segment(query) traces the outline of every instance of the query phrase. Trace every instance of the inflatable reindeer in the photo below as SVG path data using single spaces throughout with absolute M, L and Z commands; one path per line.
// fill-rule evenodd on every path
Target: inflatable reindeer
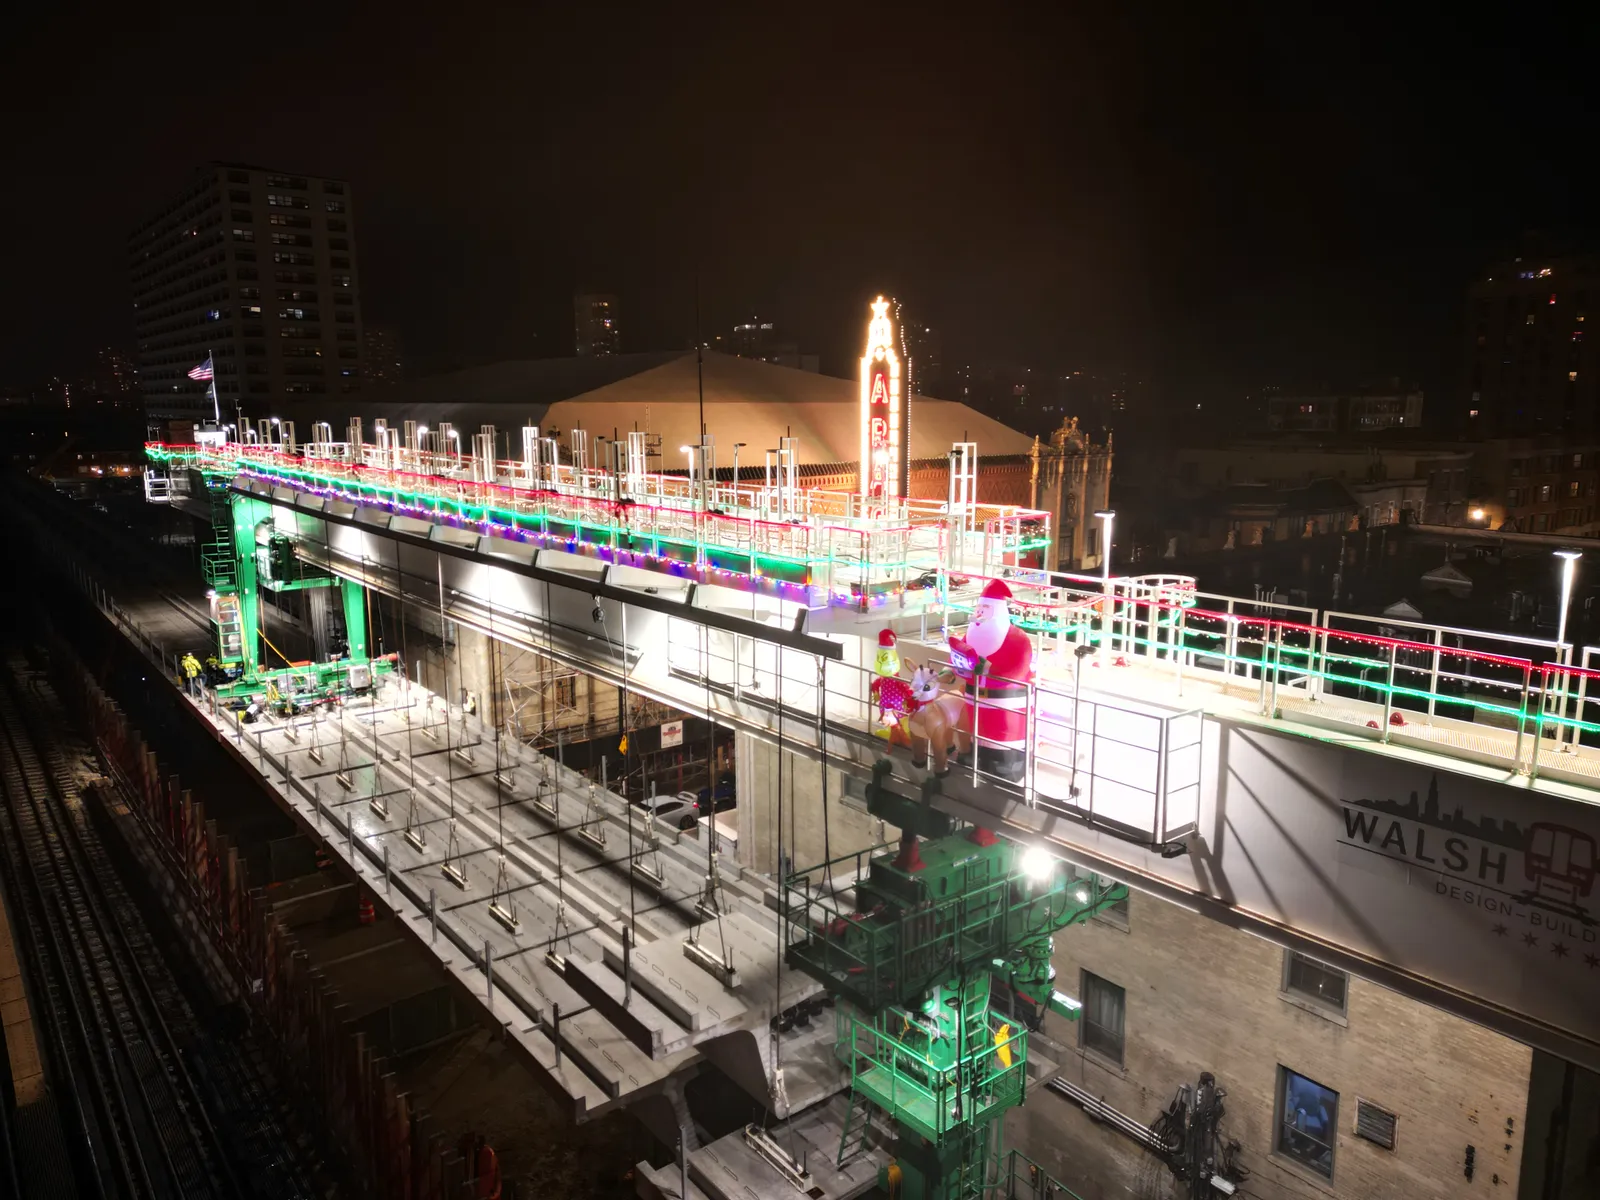
M 972 741 L 967 708 L 961 694 L 942 692 L 938 671 L 928 666 L 917 664 L 908 659 L 906 664 L 913 668 L 910 688 L 912 699 L 910 726 L 913 760 L 917 766 L 925 765 L 931 751 L 934 773 L 942 777 L 949 772 L 949 751 L 953 744 L 960 753 L 969 753 Z

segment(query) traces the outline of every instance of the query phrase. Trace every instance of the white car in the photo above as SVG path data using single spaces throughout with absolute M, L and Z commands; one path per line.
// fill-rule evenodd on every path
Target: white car
M 679 830 L 690 830 L 698 826 L 699 808 L 693 792 L 681 792 L 673 796 L 657 796 L 645 799 L 639 806 L 649 812 L 653 819 Z

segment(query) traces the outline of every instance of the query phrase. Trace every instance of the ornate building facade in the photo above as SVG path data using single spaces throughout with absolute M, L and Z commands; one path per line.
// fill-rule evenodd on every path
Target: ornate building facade
M 1051 512 L 1055 539 L 1047 566 L 1053 570 L 1079 571 L 1099 568 L 1103 558 L 1103 525 L 1092 516 L 1097 511 L 1109 508 L 1113 453 L 1112 435 L 1108 430 L 1104 445 L 1097 445 L 1079 427 L 1077 417 L 1067 417 L 1046 444 L 1035 438 L 1031 454 L 1031 495 L 1028 505 Z

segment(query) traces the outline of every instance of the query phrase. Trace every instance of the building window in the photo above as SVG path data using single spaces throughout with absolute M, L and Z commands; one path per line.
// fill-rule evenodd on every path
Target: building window
M 1317 1005 L 1341 1014 L 1346 1012 L 1348 981 L 1346 973 L 1293 950 L 1286 950 L 1284 956 L 1282 991 L 1289 996 L 1311 1001 Z
M 1580 482 L 1575 480 L 1569 482 L 1567 493 L 1568 497 L 1577 497 L 1580 493 Z
M 1544 503 L 1552 499 L 1552 485 L 1546 484 L 1538 487 L 1538 500 Z
M 236 170 L 228 170 L 227 176 L 229 183 L 249 184 L 249 175 L 248 171 Z
M 1338 1093 L 1281 1065 L 1278 1069 L 1278 1112 L 1275 1152 L 1329 1179 L 1333 1177 L 1335 1148 L 1338 1125 Z
M 324 181 L 322 184 L 322 189 L 325 193 L 336 194 L 343 194 L 344 188 L 342 183 L 331 181 Z
M 1119 1066 L 1123 1063 L 1124 1043 L 1125 992 L 1122 988 L 1085 970 L 1081 972 L 1082 1012 L 1080 1018 L 1080 1045 Z
M 327 200 L 325 203 L 325 210 L 329 213 L 342 213 L 346 210 L 343 200 Z
M 1068 864 L 1068 882 L 1072 883 L 1080 881 L 1089 889 L 1081 892 L 1069 888 L 1069 893 L 1081 902 L 1085 902 L 1112 886 L 1116 886 L 1116 881 Z M 1125 931 L 1129 929 L 1129 897 L 1125 890 L 1123 897 L 1108 907 L 1100 909 L 1092 919 L 1108 924 Z
M 232 237 L 238 241 L 249 242 L 253 242 L 254 235 L 252 230 L 237 228 L 232 229 Z

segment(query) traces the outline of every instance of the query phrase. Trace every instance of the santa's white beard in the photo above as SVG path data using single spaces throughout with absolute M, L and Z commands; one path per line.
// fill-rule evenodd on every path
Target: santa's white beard
M 1008 612 L 980 612 L 975 614 L 967 633 L 967 642 L 977 653 L 986 658 L 992 657 L 1001 648 L 1010 624 Z

